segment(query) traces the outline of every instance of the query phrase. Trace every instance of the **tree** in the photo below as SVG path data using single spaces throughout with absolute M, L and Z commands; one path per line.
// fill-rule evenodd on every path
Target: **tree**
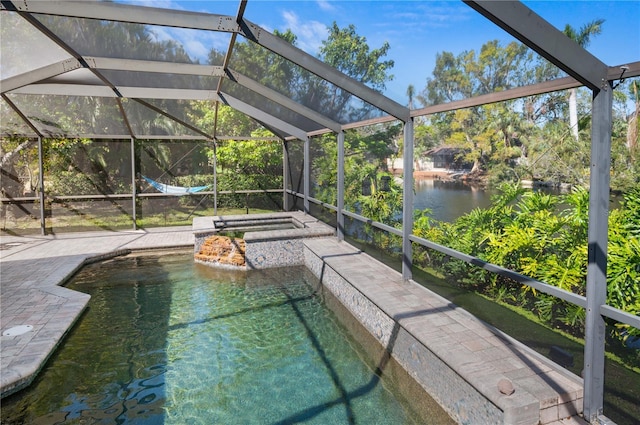
M 347 92 L 258 45 L 248 42 L 236 44 L 230 67 L 235 70 L 288 97 L 339 122 L 364 119 L 374 106 L 358 102 Z M 385 87 L 385 83 L 393 78 L 388 72 L 393 67 L 393 61 L 383 60 L 389 49 L 389 43 L 384 43 L 380 48 L 370 49 L 366 38 L 358 35 L 353 25 L 340 29 L 335 22 L 329 29 L 328 38 L 322 42 L 318 58 L 356 80 L 366 84 L 375 90 L 382 91 Z M 361 169 L 364 164 L 371 165 L 373 175 L 386 168 L 385 159 L 395 151 L 394 141 L 401 130 L 400 125 L 385 125 L 358 131 L 348 131 L 346 136 L 347 164 L 346 168 Z M 333 135 L 314 139 L 312 146 L 312 171 L 315 195 L 326 202 L 335 202 L 336 190 L 335 185 L 337 152 Z M 247 130 L 257 131 L 251 126 L 257 124 L 236 111 L 220 107 L 217 124 L 218 134 L 240 135 L 240 130 L 246 134 Z M 226 143 L 218 149 L 219 163 L 227 169 L 237 170 L 237 165 L 261 152 L 261 148 L 250 143 L 242 143 L 243 146 L 255 146 L 247 151 L 238 144 Z M 225 84 L 225 91 L 250 103 L 254 101 L 264 104 L 265 100 L 253 93 L 234 84 Z M 209 127 L 213 125 L 213 114 L 203 102 L 198 108 L 199 122 L 207 122 Z M 290 30 L 283 32 L 274 31 L 275 35 L 295 46 L 297 38 Z M 213 65 L 221 60 L 221 55 L 212 49 L 208 59 Z M 361 179 L 354 177 L 359 183 L 351 185 L 361 191 Z M 284 108 L 277 108 L 279 114 L 288 113 Z M 271 142 L 270 147 L 277 146 Z
M 414 145 L 415 155 L 419 157 L 424 155 L 425 153 L 439 145 L 441 140 L 440 135 L 441 133 L 436 129 L 435 125 L 430 125 L 425 119 L 416 119 L 414 129 Z
M 635 161 L 640 145 L 638 141 L 640 137 L 640 120 L 638 119 L 640 112 L 640 80 L 636 79 L 630 82 L 629 92 L 634 102 L 634 113 L 629 117 L 628 124 L 627 140 L 626 144 L 630 154 L 630 158 Z
M 523 45 L 514 42 L 502 47 L 496 39 L 483 45 L 478 55 L 473 51 L 466 51 L 455 57 L 450 51 L 437 55 L 433 77 L 427 80 L 427 85 L 420 98 L 424 104 L 450 102 L 502 90 L 506 90 L 529 81 L 536 76 L 530 67 L 532 56 Z M 522 115 L 515 112 L 516 105 L 523 103 L 514 101 L 497 104 L 487 105 L 435 115 L 432 120 L 432 126 L 441 143 L 461 149 L 465 160 L 473 163 L 472 173 L 484 172 L 497 165 L 513 167 L 516 158 L 525 156 L 524 144 L 527 139 L 526 134 L 530 131 L 531 124 L 522 119 Z
M 382 60 L 388 53 L 390 46 L 387 41 L 378 49 L 370 49 L 365 37 L 356 34 L 356 27 L 352 24 L 345 28 L 340 29 L 335 21 L 330 28 L 327 40 L 323 41 L 320 50 L 319 58 L 340 71 L 378 91 L 384 91 L 385 83 L 393 79 L 393 75 L 387 74 L 394 65 L 394 60 Z
M 519 85 L 522 80 L 521 74 L 527 69 L 522 65 L 528 57 L 527 47 L 520 43 L 512 42 L 502 48 L 498 40 L 493 40 L 484 44 L 476 58 L 475 54 L 472 50 L 465 58 L 465 69 L 471 78 L 473 95 L 477 95 L 491 93 L 512 88 Z
M 214 125 L 216 136 L 234 136 L 241 137 L 246 136 L 257 130 L 263 128 L 259 123 L 243 113 L 223 104 L 218 104 L 217 111 L 214 103 L 209 101 L 192 102 L 192 113 L 190 118 L 198 128 L 207 129 L 213 134 Z M 268 137 L 274 137 L 271 133 Z
M 379 48 L 371 49 L 367 43 L 366 37 L 356 34 L 356 28 L 353 24 L 340 29 L 335 21 L 329 29 L 329 37 L 322 42 L 319 53 L 319 59 L 354 79 L 367 85 L 375 90 L 382 92 L 385 88 L 385 84 L 394 78 L 388 71 L 394 66 L 393 60 L 383 60 L 391 47 L 387 41 Z M 304 96 L 302 103 L 340 122 L 362 120 L 373 109 L 372 105 L 355 103 L 351 94 L 329 83 L 314 76 L 307 75 L 302 85 Z
M 409 109 L 415 109 L 414 100 L 416 94 L 415 92 L 415 88 L 413 84 L 410 84 L 407 88 L 406 95 L 407 93 L 408 101 L 408 105 Z
M 515 42 L 502 47 L 496 39 L 484 44 L 477 55 L 475 51 L 467 51 L 455 56 L 449 52 L 438 54 L 432 78 L 428 78 L 426 87 L 422 94 L 421 101 L 434 104 L 454 101 L 511 88 L 518 85 L 527 78 L 528 64 L 531 60 L 531 55 L 523 45 Z M 513 159 L 523 155 L 521 148 L 528 127 L 513 110 L 517 102 L 511 101 L 499 104 L 482 106 L 436 115 L 432 121 L 438 131 L 441 142 L 454 147 L 461 148 L 467 161 L 473 162 L 473 172 L 485 172 L 491 165 L 502 164 L 511 165 Z
M 464 53 L 456 57 L 453 53 L 445 51 L 436 55 L 436 62 L 434 70 L 431 77 L 427 79 L 427 84 L 420 99 L 424 106 L 439 104 L 459 100 L 473 96 L 473 93 L 469 79 L 469 75 L 464 72 Z
M 529 96 L 525 98 L 432 115 L 429 119 L 429 128 L 416 133 L 416 145 L 428 146 L 431 141 L 461 149 L 464 159 L 473 163 L 473 171 L 489 174 L 489 183 L 527 176 L 533 179 L 583 185 L 588 183 L 589 165 L 589 150 L 588 137 L 579 140 L 575 133 L 581 127 L 588 132 L 590 117 L 587 113 L 578 123 L 576 90 L 569 97 L 572 117 L 567 121 L 568 98 L 560 92 Z M 495 40 L 483 44 L 479 52 L 466 51 L 456 55 L 448 51 L 437 54 L 435 68 L 424 89 L 415 98 L 426 106 L 456 101 L 484 94 L 558 78 L 562 74 L 558 68 L 516 42 L 503 46 Z M 637 113 L 630 115 L 620 106 L 614 113 L 612 163 L 612 189 L 621 190 L 631 187 L 638 180 L 637 151 L 637 121 L 633 121 Z M 592 36 L 600 32 L 603 20 L 596 20 L 582 27 L 578 32 L 568 25 L 565 32 L 580 45 L 586 46 Z M 614 105 L 627 105 L 627 99 L 619 89 L 614 95 Z M 630 97 L 637 100 L 632 83 Z M 416 152 L 425 151 L 421 146 Z
M 580 47 L 585 48 L 589 45 L 592 36 L 601 34 L 602 28 L 602 24 L 606 21 L 603 19 L 599 19 L 590 22 L 584 25 L 577 31 L 569 24 L 565 25 L 564 34 L 577 43 Z M 579 132 L 577 108 L 577 88 L 569 89 L 569 108 L 570 124 L 574 138 L 578 139 Z
M 210 102 L 203 101 L 194 103 L 194 121 L 199 128 L 213 128 L 216 124 L 216 133 L 219 135 L 240 137 L 249 134 L 257 140 L 226 140 L 218 142 L 217 157 L 217 164 L 221 171 L 233 175 L 244 174 L 272 176 L 275 172 L 281 174 L 282 160 L 282 151 L 281 144 L 268 139 L 274 137 L 272 133 L 265 129 L 257 122 L 248 116 L 226 105 L 219 104 L 216 110 Z M 211 159 L 214 153 L 212 149 L 208 149 L 208 155 Z M 262 136 L 266 140 L 259 140 Z
M 457 56 L 450 52 L 444 52 L 437 54 L 435 67 L 431 78 L 427 78 L 427 85 L 422 94 L 422 98 L 424 105 L 450 102 L 497 91 L 509 89 L 519 85 L 525 79 L 527 64 L 531 57 L 525 46 L 516 42 L 512 42 L 505 46 L 501 46 L 498 40 L 493 40 L 483 44 L 478 55 L 474 50 L 463 52 Z

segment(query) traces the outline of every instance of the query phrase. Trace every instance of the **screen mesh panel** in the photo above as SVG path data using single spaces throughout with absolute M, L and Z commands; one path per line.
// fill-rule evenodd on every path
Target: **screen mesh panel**
M 2 11 L 0 15 L 0 49 L 1 53 L 0 58 L 0 78 L 4 79 L 37 69 L 70 58 L 70 55 L 16 13 L 12 12 Z
M 116 100 L 112 98 L 80 96 L 39 95 L 9 94 L 8 97 L 43 135 L 54 137 L 96 135 L 125 135 L 129 133 L 125 126 L 119 109 Z

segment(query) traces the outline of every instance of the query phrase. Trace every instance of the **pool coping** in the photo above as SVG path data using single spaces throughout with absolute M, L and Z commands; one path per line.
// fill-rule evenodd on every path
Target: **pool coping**
M 284 212 L 243 215 L 210 216 L 194 218 L 192 226 L 195 237 L 195 242 L 194 251 L 198 251 L 200 239 L 226 231 L 228 227 L 217 227 L 215 223 L 233 224 L 239 228 L 250 225 L 258 225 L 267 222 L 285 223 L 287 222 L 291 223 L 296 227 L 293 229 L 286 229 L 255 231 L 248 231 L 244 236 L 245 241 L 257 241 L 279 239 L 295 239 L 318 236 L 327 236 L 335 234 L 335 230 L 321 221 L 300 211 L 295 211 L 291 212 Z

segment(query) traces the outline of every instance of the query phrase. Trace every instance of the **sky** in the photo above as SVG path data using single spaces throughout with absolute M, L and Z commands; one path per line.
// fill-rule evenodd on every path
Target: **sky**
M 297 47 L 315 56 L 328 33 L 327 28 L 335 21 L 341 29 L 353 23 L 357 34 L 364 36 L 371 49 L 378 48 L 388 41 L 390 48 L 385 60 L 393 60 L 395 65 L 390 72 L 395 77 L 386 86 L 385 95 L 403 104 L 407 104 L 407 87 L 412 84 L 418 93 L 426 86 L 427 78 L 432 75 L 437 54 L 446 50 L 456 55 L 471 50 L 478 51 L 485 42 L 496 39 L 504 46 L 515 39 L 460 1 L 370 0 L 333 1 L 329 0 L 289 0 L 285 1 L 249 0 L 244 15 L 246 19 L 270 31 L 291 29 L 297 37 Z M 594 37 L 587 49 L 601 61 L 611 66 L 640 61 L 640 0 L 596 1 L 571 0 L 524 1 L 524 4 L 562 31 L 567 23 L 578 30 L 582 25 L 597 19 L 605 19 L 601 34 Z M 166 29 L 156 35 L 160 38 L 173 38 L 182 41 L 189 53 L 204 62 L 211 45 L 223 51 L 228 47 L 229 35 L 212 33 L 205 39 L 198 39 L 188 30 Z M 178 1 L 174 0 L 130 0 L 129 3 L 160 7 L 165 7 L 236 16 L 239 0 Z

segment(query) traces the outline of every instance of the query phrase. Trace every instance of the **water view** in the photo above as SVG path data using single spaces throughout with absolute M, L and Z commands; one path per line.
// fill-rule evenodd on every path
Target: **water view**
M 237 424 L 286 424 L 293 423 L 326 424 L 417 424 L 426 422 L 395 393 L 391 384 L 374 371 L 378 360 L 362 361 L 369 357 L 341 324 L 336 315 L 325 306 L 318 280 L 304 268 L 285 268 L 245 273 L 214 269 L 193 263 L 192 253 L 160 256 L 141 256 L 117 259 L 85 268 L 68 286 L 92 295 L 89 309 L 30 388 L 2 401 L 2 424 L 44 423 Z M 440 408 L 426 423 L 449 423 L 449 419 Z
M 476 208 L 485 208 L 491 205 L 491 199 L 492 191 L 476 186 L 456 181 L 449 181 L 433 179 L 417 178 L 415 181 L 414 210 L 423 210 L 427 208 L 433 211 L 431 215 L 435 220 L 450 222 Z
M 498 192 L 494 189 L 488 189 L 478 185 L 461 181 L 443 180 L 428 178 L 415 178 L 414 210 L 430 209 L 432 212 L 431 216 L 438 221 L 452 222 L 476 208 L 486 208 L 491 206 L 491 197 Z M 555 195 L 560 195 L 565 193 L 558 189 L 547 187 L 540 187 L 532 190 Z M 612 201 L 610 208 L 618 208 L 620 201 L 619 196 L 612 195 Z

